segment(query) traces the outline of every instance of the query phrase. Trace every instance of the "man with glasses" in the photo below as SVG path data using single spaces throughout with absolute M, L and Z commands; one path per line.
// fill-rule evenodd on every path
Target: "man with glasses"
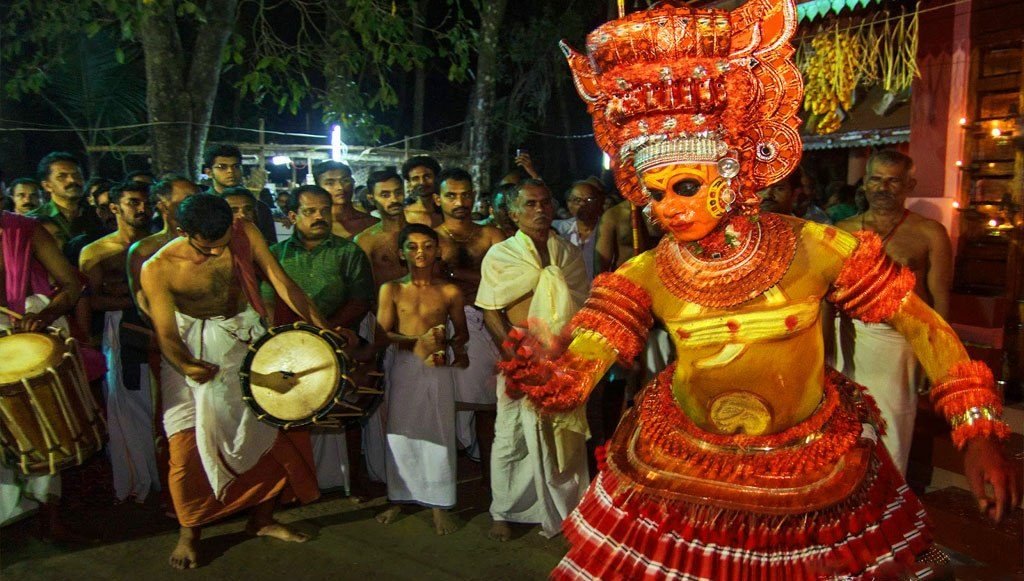
M 243 186 L 243 177 L 242 154 L 237 147 L 229 145 L 219 145 L 207 151 L 204 157 L 204 165 L 203 170 L 213 181 L 209 192 L 221 196 L 225 195 L 225 190 Z M 268 245 L 278 242 L 271 208 L 265 203 L 256 199 L 255 203 L 256 217 L 255 223 Z
M 186 388 L 164 391 L 164 424 L 170 451 L 169 488 L 181 528 L 179 540 L 169 559 L 172 568 L 197 568 L 201 527 L 245 508 L 254 508 L 246 528 L 249 534 L 302 543 L 310 537 L 272 519 L 276 503 L 297 499 L 307 503 L 319 497 L 308 432 L 303 430 L 282 431 L 258 420 L 242 399 L 238 374 L 250 342 L 265 332 L 259 317 L 268 315 L 258 288 L 258 277 L 268 281 L 287 307 L 304 320 L 324 329 L 327 325 L 308 296 L 292 280 L 273 257 L 258 230 L 246 221 L 234 221 L 228 204 L 217 195 L 194 194 L 178 206 L 178 238 L 168 243 L 142 266 L 141 283 L 164 360 L 186 376 Z
M 78 266 L 88 280 L 87 300 L 92 312 L 104 314 L 102 349 L 108 366 L 105 380 L 107 415 L 110 437 L 110 454 L 114 477 L 114 491 L 119 502 L 130 498 L 143 503 L 151 489 L 160 487 L 153 438 L 153 407 L 146 343 L 133 340 L 132 328 L 143 324 L 134 306 L 127 278 L 126 259 L 129 246 L 149 235 L 151 213 L 148 203 L 149 185 L 141 182 L 129 181 L 111 187 L 109 206 L 116 219 L 117 230 L 83 247 Z
M 350 240 L 354 239 L 356 235 L 379 222 L 377 218 L 358 210 L 353 204 L 354 182 L 351 168 L 347 165 L 338 161 L 329 160 L 318 163 L 314 167 L 313 172 L 316 183 L 331 195 L 332 233 L 337 236 Z
M 905 209 L 906 200 L 916 186 L 913 159 L 892 149 L 875 152 L 868 160 L 864 184 L 869 210 L 839 222 L 838 227 L 850 232 L 869 230 L 881 237 L 886 255 L 895 262 L 910 267 L 916 278 L 915 293 L 944 318 L 948 315 L 952 270 L 952 250 L 948 235 L 942 224 Z M 917 388 L 924 377 L 909 344 L 893 327 L 885 323 L 871 324 L 841 317 L 837 322 L 836 368 L 856 382 L 869 388 L 889 426 L 882 438 L 897 467 L 906 473 L 917 408 Z

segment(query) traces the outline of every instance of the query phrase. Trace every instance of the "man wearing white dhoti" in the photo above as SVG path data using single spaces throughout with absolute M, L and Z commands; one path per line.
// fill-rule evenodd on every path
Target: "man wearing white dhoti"
M 398 241 L 402 260 L 408 264 L 409 275 L 383 284 L 380 289 L 377 315 L 379 327 L 392 343 L 389 364 L 385 370 L 387 407 L 386 435 L 387 483 L 390 507 L 377 516 L 379 523 L 390 524 L 399 516 L 402 503 L 414 503 L 431 508 L 436 533 L 443 536 L 458 529 L 447 510 L 456 504 L 456 452 L 454 426 L 455 409 L 454 382 L 447 358 L 448 348 L 452 349 L 455 355 L 451 365 L 463 366 L 467 365 L 465 347 L 467 333 L 461 291 L 453 284 L 445 282 L 433 274 L 439 252 L 437 233 L 425 225 L 411 224 L 401 230 Z M 456 332 L 450 340 L 446 338 L 446 327 L 450 320 Z
M 475 304 L 485 310 L 485 320 L 495 342 L 500 344 L 512 327 L 529 327 L 531 334 L 537 335 L 544 328 L 556 335 L 582 304 L 589 289 L 587 273 L 579 249 L 549 230 L 555 213 L 550 192 L 540 180 L 525 180 L 511 196 L 508 211 L 520 229 L 515 236 L 492 247 L 483 261 L 482 277 Z M 509 522 L 539 523 L 545 536 L 558 535 L 562 521 L 578 503 L 589 483 L 585 447 L 588 430 L 581 409 L 570 415 L 540 418 L 524 399 L 512 399 L 505 393 L 503 377 L 499 376 L 497 418 L 491 464 L 492 516 L 494 524 L 488 535 L 501 542 L 510 539 Z
M 294 542 L 308 541 L 309 536 L 273 520 L 276 503 L 296 499 L 307 503 L 319 497 L 308 433 L 302 430 L 285 432 L 259 422 L 242 400 L 238 372 L 249 344 L 264 331 L 259 317 L 267 315 L 258 290 L 257 268 L 287 306 L 301 318 L 322 328 L 327 326 L 306 294 L 291 280 L 274 259 L 256 227 L 242 220 L 232 224 L 232 210 L 222 198 L 208 194 L 195 194 L 178 207 L 179 238 L 164 246 L 142 266 L 141 283 L 163 357 L 187 379 L 164 375 L 165 425 L 170 451 L 169 488 L 181 529 L 178 542 L 168 561 L 177 569 L 197 567 L 201 526 L 250 506 L 254 508 L 246 529 L 250 534 Z
M 456 431 L 460 447 L 465 449 L 471 459 L 483 461 L 486 476 L 495 417 L 497 371 L 495 367 L 499 354 L 484 325 L 482 312 L 474 303 L 480 279 L 480 268 L 484 257 L 492 246 L 504 240 L 506 236 L 494 226 L 482 226 L 472 222 L 472 212 L 475 196 L 471 175 L 462 168 L 447 168 L 438 175 L 438 193 L 433 194 L 434 205 L 441 209 L 444 220 L 435 230 L 439 236 L 443 268 L 451 281 L 459 287 L 463 296 L 469 336 L 467 346 L 469 365 L 466 369 L 454 369 L 457 408 Z
M 875 152 L 868 160 L 864 182 L 868 210 L 840 222 L 835 226 L 851 232 L 868 229 L 881 237 L 886 255 L 895 262 L 910 267 L 916 278 L 915 293 L 942 317 L 948 316 L 952 273 L 952 249 L 948 235 L 942 224 L 915 213 L 905 207 L 907 198 L 915 189 L 914 161 L 909 157 L 892 149 Z M 866 324 L 856 320 L 842 319 L 837 322 L 836 368 L 852 380 L 866 387 L 877 402 L 887 426 L 883 441 L 899 470 L 906 474 L 917 406 L 917 391 L 923 379 L 909 344 L 897 331 L 887 324 Z
M 148 205 L 148 185 L 140 182 L 127 182 L 112 187 L 110 191 L 110 207 L 117 221 L 117 230 L 85 246 L 79 258 L 80 271 L 89 279 L 88 303 L 93 311 L 105 313 L 102 348 L 106 362 L 105 394 L 109 435 L 108 449 L 113 470 L 115 496 L 120 501 L 130 498 L 143 503 L 151 489 L 160 489 L 154 442 L 154 410 L 147 361 L 148 341 L 132 342 L 133 333 L 125 330 L 125 324 L 141 325 L 129 288 L 126 258 L 129 247 L 149 234 L 150 212 Z

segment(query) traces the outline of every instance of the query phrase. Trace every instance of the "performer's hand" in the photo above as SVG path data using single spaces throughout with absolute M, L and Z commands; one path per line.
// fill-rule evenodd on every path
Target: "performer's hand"
M 13 323 L 14 328 L 19 330 L 31 332 L 39 331 L 46 328 L 52 321 L 47 317 L 39 313 L 27 313 L 19 320 L 15 319 Z
M 1014 467 L 1008 462 L 999 442 L 983 437 L 977 437 L 968 441 L 965 448 L 964 459 L 965 476 L 967 477 L 971 490 L 978 502 L 979 510 L 995 522 L 999 522 L 1008 510 L 1019 505 L 1021 501 L 1021 482 Z M 992 486 L 991 496 L 986 489 L 986 483 Z
M 328 330 L 333 334 L 336 335 L 345 349 L 353 348 L 359 345 L 359 338 L 354 332 L 347 328 L 340 326 Z
M 219 370 L 219 366 L 214 364 L 197 359 L 193 359 L 185 362 L 181 365 L 181 370 L 187 377 L 200 384 L 210 382 Z

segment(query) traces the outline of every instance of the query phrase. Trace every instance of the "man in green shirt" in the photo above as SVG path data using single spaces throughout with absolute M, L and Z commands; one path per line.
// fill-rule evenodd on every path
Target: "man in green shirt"
M 310 297 L 332 328 L 343 327 L 355 330 L 370 308 L 374 290 L 370 264 L 365 254 L 356 244 L 332 233 L 331 195 L 320 186 L 306 185 L 295 189 L 290 202 L 289 216 L 295 225 L 292 236 L 270 247 L 271 252 L 278 260 L 286 272 Z M 283 305 L 275 310 L 274 323 L 285 324 L 295 320 Z M 264 292 L 272 299 L 272 291 L 265 285 Z
M 39 162 L 37 170 L 40 183 L 51 199 L 27 215 L 43 222 L 44 226 L 56 239 L 61 248 L 73 237 L 86 232 L 100 231 L 102 227 L 98 217 L 85 200 L 83 187 L 84 181 L 80 165 L 75 157 L 65 152 L 51 152 Z
M 289 217 L 294 224 L 294 231 L 291 237 L 270 247 L 270 251 L 278 260 L 285 271 L 311 299 L 332 329 L 342 327 L 355 330 L 370 308 L 375 289 L 369 261 L 359 245 L 332 233 L 332 195 L 322 188 L 314 185 L 306 185 L 293 190 L 289 205 Z M 358 467 L 359 430 L 349 430 L 351 446 L 345 433 L 312 433 L 313 449 L 319 487 L 323 490 L 343 487 L 351 491 L 350 482 L 356 482 L 356 499 L 361 491 L 358 478 L 350 478 Z M 279 301 L 274 313 L 274 324 L 288 324 L 299 318 Z M 265 299 L 273 299 L 274 291 L 264 284 L 263 292 Z M 349 449 L 357 460 L 350 471 Z

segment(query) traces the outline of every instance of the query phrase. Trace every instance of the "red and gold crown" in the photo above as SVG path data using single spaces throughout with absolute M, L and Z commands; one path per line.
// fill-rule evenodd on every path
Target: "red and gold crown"
M 792 60 L 793 49 L 788 42 L 797 27 L 795 0 L 753 0 L 732 11 L 690 8 L 667 1 L 602 25 L 587 36 L 587 57 L 560 43 L 572 70 L 575 85 L 593 117 L 595 140 L 612 159 L 612 168 L 624 196 L 638 205 L 650 201 L 638 182 L 636 171 L 670 163 L 716 162 L 730 157 L 739 161 L 739 173 L 733 182 L 743 213 L 757 212 L 757 191 L 780 180 L 797 166 L 801 153 L 798 111 L 803 91 L 802 77 Z

